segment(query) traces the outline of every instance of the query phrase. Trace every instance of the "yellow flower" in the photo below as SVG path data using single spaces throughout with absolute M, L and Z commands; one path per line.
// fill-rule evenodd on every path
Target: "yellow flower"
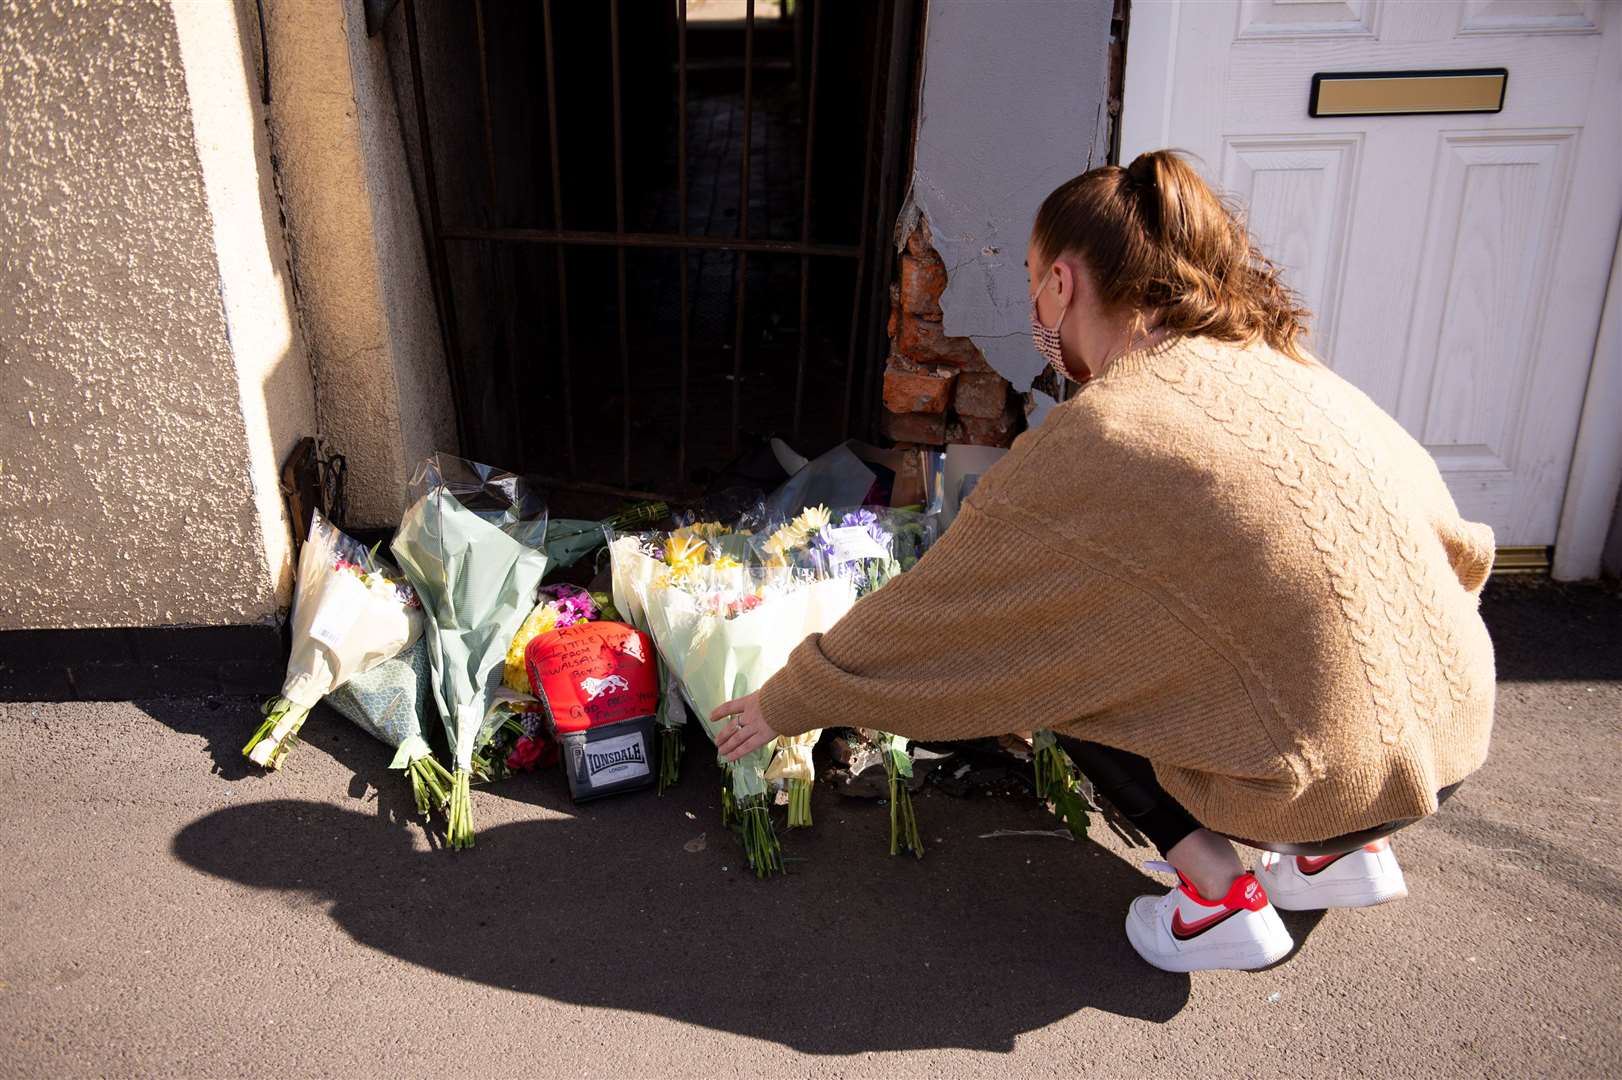
M 706 546 L 705 542 L 691 536 L 673 535 L 667 543 L 666 560 L 674 569 L 685 570 L 702 563 Z
M 525 668 L 525 649 L 533 638 L 554 628 L 557 620 L 557 611 L 551 604 L 543 602 L 536 605 L 512 640 L 504 660 L 503 685 L 511 689 L 526 693 L 531 691 Z
M 709 541 L 728 534 L 731 530 L 721 522 L 714 521 L 712 522 L 696 522 L 688 527 L 688 531 L 697 536 Z
M 769 537 L 765 544 L 765 551 L 769 554 L 776 556 L 783 556 L 800 544 L 804 538 L 802 533 L 791 523 L 780 528 Z
M 723 554 L 715 556 L 711 565 L 717 570 L 731 570 L 738 569 L 742 565 L 738 560 Z

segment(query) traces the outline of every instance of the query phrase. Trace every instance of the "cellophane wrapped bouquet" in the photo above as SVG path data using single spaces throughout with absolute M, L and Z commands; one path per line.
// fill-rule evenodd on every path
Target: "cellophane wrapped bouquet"
M 475 752 L 509 717 L 498 705 L 509 645 L 536 602 L 536 591 L 548 564 L 544 546 L 549 515 L 543 498 L 522 477 L 441 453 L 426 460 L 412 479 L 415 501 L 405 513 L 391 548 L 423 605 L 433 693 L 455 759 L 446 838 L 453 849 L 473 846 L 474 836 L 470 790 Z
M 826 508 L 814 508 L 764 537 L 718 523 L 696 523 L 667 534 L 647 533 L 615 537 L 610 544 L 616 604 L 624 614 L 643 619 L 682 694 L 713 741 L 724 724 L 711 724 L 709 714 L 726 701 L 758 691 L 808 634 L 829 629 L 855 602 L 857 589 L 853 576 L 832 572 L 831 564 L 809 552 L 811 541 L 830 520 Z M 725 822 L 739 833 L 750 867 L 760 878 L 782 870 L 781 849 L 769 814 L 775 780 L 787 780 L 795 824 L 809 823 L 810 746 L 815 735 L 786 744 L 779 739 L 730 764 L 724 762 L 723 811 Z
M 269 769 L 279 768 L 314 705 L 345 682 L 372 669 L 407 649 L 423 632 L 422 609 L 416 593 L 391 565 L 330 524 L 318 511 L 313 511 L 309 535 L 300 553 L 291 623 L 292 646 L 282 693 L 264 706 L 265 719 L 242 751 L 253 763 Z
M 327 705 L 396 751 L 389 768 L 402 770 L 411 785 L 418 813 L 425 817 L 449 804 L 454 778 L 435 757 L 431 744 L 429 691 L 430 675 L 426 641 L 420 636 L 408 649 L 337 687 L 326 699 Z
M 830 573 L 851 578 L 858 598 L 877 590 L 916 563 L 936 537 L 936 518 L 909 510 L 878 507 L 864 507 L 831 516 L 801 550 L 805 556 L 826 563 Z M 922 859 L 924 850 L 909 787 L 913 769 L 907 739 L 880 729 L 858 728 L 854 733 L 877 749 L 885 766 L 889 791 L 891 855 L 907 852 Z
M 653 638 L 654 630 L 645 601 L 657 582 L 698 562 L 725 569 L 750 563 L 751 518 L 747 517 L 729 525 L 713 522 L 690 521 L 669 534 L 653 532 L 621 535 L 610 525 L 612 602 L 622 620 Z M 658 650 L 660 697 L 655 719 L 659 742 L 657 791 L 661 794 L 679 780 L 686 712 L 676 670 L 665 660 L 662 650 Z M 633 540 L 633 544 L 615 546 L 620 540 Z M 631 557 L 633 550 L 646 557 Z

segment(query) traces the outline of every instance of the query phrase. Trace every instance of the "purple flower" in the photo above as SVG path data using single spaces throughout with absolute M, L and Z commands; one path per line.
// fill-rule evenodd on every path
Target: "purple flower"
M 549 597 L 557 613 L 557 627 L 562 628 L 581 622 L 595 620 L 598 616 L 598 608 L 587 592 L 575 586 L 564 584 L 541 587 L 540 596 Z

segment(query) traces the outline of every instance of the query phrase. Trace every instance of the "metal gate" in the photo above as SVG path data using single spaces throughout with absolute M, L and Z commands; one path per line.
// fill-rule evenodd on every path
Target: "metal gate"
M 894 252 L 892 230 L 909 165 L 921 0 L 783 0 L 777 18 L 761 19 L 755 0 L 743 0 L 741 24 L 693 26 L 687 0 L 541 4 L 523 11 L 489 0 L 442 6 L 403 0 L 404 50 L 409 59 L 409 98 L 434 290 L 464 453 L 542 476 L 553 489 L 625 497 L 690 498 L 749 434 L 783 433 L 809 454 L 852 434 L 872 435 L 884 355 Z M 674 140 L 674 176 L 648 182 L 663 166 L 649 150 Z M 674 125 L 657 119 L 667 70 L 674 75 Z M 741 39 L 741 126 L 733 57 L 708 56 Z M 612 164 L 612 221 L 606 220 L 608 170 L 583 146 L 607 150 Z M 731 341 L 722 330 L 718 284 L 727 273 Z M 604 96 L 613 120 L 607 147 L 597 124 Z M 458 114 L 443 102 L 474 95 L 478 105 Z M 540 220 L 513 223 L 514 206 L 535 209 Z M 726 210 L 736 166 L 736 215 Z M 636 213 L 628 205 L 628 177 L 634 182 Z

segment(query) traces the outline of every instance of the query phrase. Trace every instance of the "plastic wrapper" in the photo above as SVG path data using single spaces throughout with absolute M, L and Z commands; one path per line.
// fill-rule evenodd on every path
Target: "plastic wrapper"
M 875 474 L 847 444 L 840 444 L 798 470 L 766 499 L 766 513 L 771 518 L 791 520 L 808 508 L 819 506 L 859 505 L 866 500 L 875 483 Z
M 448 802 L 453 776 L 435 759 L 429 739 L 432 733 L 429 704 L 431 679 L 426 640 L 420 637 L 410 648 L 340 686 L 325 700 L 333 709 L 397 752 L 389 767 L 403 771 L 412 785 L 418 811 L 425 816 Z
M 421 600 L 428 625 L 426 633 L 433 695 L 451 745 L 456 782 L 452 797 L 449 839 L 452 848 L 470 846 L 473 838 L 469 789 L 474 751 L 484 735 L 506 720 L 493 708 L 503 679 L 505 654 L 515 634 L 534 605 L 536 590 L 548 564 L 545 549 L 548 515 L 544 499 L 520 476 L 442 453 L 426 460 L 412 480 L 415 501 L 405 514 L 391 548 Z
M 794 564 L 799 552 L 789 545 L 789 531 L 803 544 L 821 517 L 814 517 L 780 528 L 774 559 L 758 559 L 753 537 L 697 524 L 669 535 L 618 536 L 610 546 L 617 607 L 645 621 L 662 659 L 713 742 L 723 724 L 712 724 L 708 716 L 722 703 L 757 691 L 808 634 L 828 629 L 856 602 L 856 589 L 851 577 L 821 575 Z M 752 868 L 761 876 L 781 869 L 779 847 L 770 826 L 767 772 L 779 747 L 774 742 L 727 766 L 724 807 L 741 832 Z M 780 774 L 799 786 L 790 797 L 809 798 L 809 780 L 797 776 L 809 772 L 809 746 L 815 735 L 785 756 Z
M 291 652 L 281 694 L 266 705 L 266 718 L 243 751 L 255 764 L 276 769 L 291 747 L 310 709 L 335 688 L 388 660 L 416 641 L 423 632 L 423 617 L 416 594 L 391 565 L 333 526 L 317 511 L 313 512 L 307 541 L 301 548 L 291 621 Z

